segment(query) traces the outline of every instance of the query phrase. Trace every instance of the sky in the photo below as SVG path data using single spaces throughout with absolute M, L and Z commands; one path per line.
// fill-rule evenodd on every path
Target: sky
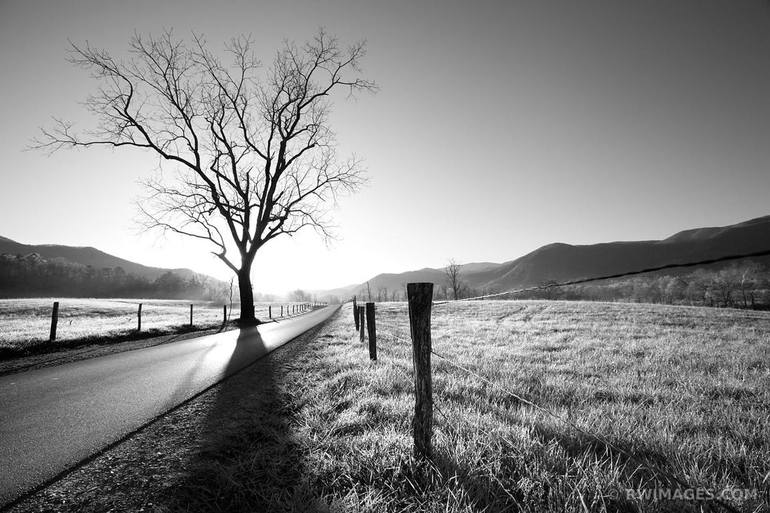
M 199 242 L 144 232 L 137 227 L 135 200 L 143 193 L 138 181 L 154 173 L 157 159 L 141 152 L 94 149 L 46 153 L 25 150 L 41 126 L 49 126 L 52 116 L 84 123 L 88 121 L 81 103 L 97 85 L 87 74 L 66 62 L 68 41 L 85 42 L 123 56 L 133 32 L 157 34 L 166 27 L 185 37 L 195 30 L 215 45 L 241 34 L 251 34 L 268 62 L 284 39 L 304 41 L 322 26 L 345 42 L 368 41 L 363 74 L 379 84 L 379 92 L 335 103 L 332 120 L 341 153 L 363 157 L 370 182 L 360 193 L 341 199 L 333 214 L 339 239 L 327 246 L 313 231 L 274 241 L 260 250 L 253 271 L 255 291 L 276 294 L 295 289 L 326 289 L 361 282 L 377 274 L 444 266 L 450 258 L 460 262 L 507 262 L 551 242 L 583 244 L 621 240 L 660 239 L 687 228 L 731 224 L 770 213 L 770 3 L 764 0 L 632 0 L 387 1 L 222 1 L 0 0 L 0 235 L 28 244 L 51 243 L 93 247 L 143 264 L 166 267 L 186 267 L 228 280 L 230 271 Z

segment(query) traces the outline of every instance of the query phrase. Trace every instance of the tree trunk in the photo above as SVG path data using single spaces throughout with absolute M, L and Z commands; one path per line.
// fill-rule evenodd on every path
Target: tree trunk
M 254 311 L 254 300 L 251 282 L 250 271 L 250 265 L 244 265 L 238 273 L 238 278 L 240 301 L 240 315 L 239 324 L 244 325 L 252 325 L 257 323 Z

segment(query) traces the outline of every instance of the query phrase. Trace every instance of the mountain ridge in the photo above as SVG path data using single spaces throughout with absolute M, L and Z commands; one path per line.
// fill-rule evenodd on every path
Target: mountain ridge
M 462 280 L 475 290 L 497 292 L 542 284 L 548 281 L 565 281 L 626 272 L 675 263 L 703 260 L 734 254 L 752 253 L 770 248 L 770 214 L 727 226 L 706 227 L 683 230 L 661 240 L 617 241 L 578 245 L 556 242 L 545 245 L 515 259 L 499 263 L 469 263 L 461 266 Z M 427 268 L 399 273 L 379 273 L 367 281 L 374 297 L 381 289 L 402 290 L 408 281 L 429 281 L 443 286 L 447 280 L 442 268 Z M 345 298 L 366 289 L 366 282 L 321 292 Z M 752 259 L 764 265 L 770 265 L 770 256 Z M 479 264 L 489 264 L 478 268 Z
M 141 264 L 107 253 L 92 246 L 74 246 L 55 244 L 24 244 L 0 235 L 0 254 L 27 255 L 35 253 L 48 260 L 57 260 L 99 268 L 112 268 L 121 267 L 125 272 L 151 280 L 155 280 L 167 272 L 172 272 L 185 279 L 189 279 L 195 276 L 208 276 L 185 268 L 162 268 Z

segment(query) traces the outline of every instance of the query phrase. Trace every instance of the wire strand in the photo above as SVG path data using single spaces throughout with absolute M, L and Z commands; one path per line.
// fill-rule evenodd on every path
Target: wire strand
M 598 281 L 642 274 L 668 269 L 712 264 L 727 261 L 764 256 L 770 256 L 770 249 L 751 253 L 724 256 L 722 257 L 698 261 L 682 263 L 674 263 L 627 272 L 588 278 L 584 278 L 563 282 L 534 286 L 525 288 L 515 289 L 507 291 L 454 300 L 449 300 L 437 302 L 433 302 L 433 306 L 438 306 L 453 303 L 470 301 L 521 293 L 537 291 Z

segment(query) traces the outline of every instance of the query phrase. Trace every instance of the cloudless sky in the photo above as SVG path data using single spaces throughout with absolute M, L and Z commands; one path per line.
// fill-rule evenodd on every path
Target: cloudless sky
M 97 83 L 65 61 L 67 41 L 88 42 L 122 55 L 133 32 L 158 33 L 167 26 L 183 37 L 195 29 L 216 46 L 235 35 L 250 32 L 268 63 L 284 38 L 303 41 L 322 25 L 345 41 L 368 40 L 365 76 L 378 82 L 381 92 L 336 105 L 333 118 L 342 154 L 354 152 L 365 159 L 371 183 L 357 195 L 342 199 L 334 215 L 340 239 L 327 248 L 313 232 L 273 242 L 258 255 L 254 270 L 255 290 L 262 292 L 330 288 L 363 281 L 378 273 L 443 266 L 450 257 L 460 262 L 511 260 L 552 241 L 582 244 L 610 241 L 662 238 L 682 229 L 730 224 L 770 213 L 770 6 L 765 0 L 706 0 L 352 1 L 212 1 L 0 0 L 0 234 L 26 244 L 54 243 L 93 247 L 148 265 L 190 268 L 226 279 L 229 271 L 200 243 L 142 233 L 136 228 L 134 200 L 142 193 L 136 181 L 154 172 L 156 159 L 139 151 L 79 150 L 47 155 L 23 150 L 40 126 L 50 124 L 50 116 L 87 122 L 81 103 Z

